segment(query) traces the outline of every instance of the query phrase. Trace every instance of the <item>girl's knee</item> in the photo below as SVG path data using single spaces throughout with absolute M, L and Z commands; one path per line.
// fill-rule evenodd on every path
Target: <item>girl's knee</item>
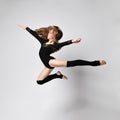
M 54 66 L 55 62 L 56 61 L 50 60 L 49 60 L 49 66 L 54 67 L 56 66 Z

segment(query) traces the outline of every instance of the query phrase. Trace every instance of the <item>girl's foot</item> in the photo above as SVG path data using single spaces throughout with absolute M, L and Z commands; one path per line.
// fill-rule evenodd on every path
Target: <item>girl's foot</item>
M 106 64 L 106 61 L 104 60 L 100 60 L 100 65 L 102 65 Z
M 68 76 L 63 75 L 59 70 L 56 74 L 58 75 L 62 75 L 62 79 L 65 80 L 69 79 L 66 77 Z

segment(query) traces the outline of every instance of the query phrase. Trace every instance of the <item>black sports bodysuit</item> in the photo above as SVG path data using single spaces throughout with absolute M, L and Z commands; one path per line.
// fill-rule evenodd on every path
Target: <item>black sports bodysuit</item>
M 28 27 L 25 29 L 36 38 L 37 38 L 37 40 L 41 43 L 41 47 L 39 51 L 39 55 L 43 63 L 47 68 L 52 69 L 55 67 L 51 67 L 49 64 L 49 60 L 52 59 L 56 59 L 53 57 L 49 55 L 54 52 L 56 50 L 58 50 L 62 47 L 67 45 L 72 44 L 72 40 L 70 40 L 60 43 L 54 45 L 50 44 L 46 44 L 47 40 L 39 36 L 36 32 L 32 30 Z

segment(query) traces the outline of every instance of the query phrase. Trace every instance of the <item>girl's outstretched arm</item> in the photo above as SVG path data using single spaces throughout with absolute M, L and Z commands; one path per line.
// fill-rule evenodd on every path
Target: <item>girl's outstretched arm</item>
M 81 38 L 76 39 L 70 40 L 69 40 L 58 44 L 53 46 L 56 48 L 59 49 L 64 46 L 74 43 L 79 43 L 81 40 Z
M 26 30 L 31 34 L 42 44 L 46 41 L 38 35 L 35 31 L 26 26 L 18 25 L 18 26 L 24 30 Z

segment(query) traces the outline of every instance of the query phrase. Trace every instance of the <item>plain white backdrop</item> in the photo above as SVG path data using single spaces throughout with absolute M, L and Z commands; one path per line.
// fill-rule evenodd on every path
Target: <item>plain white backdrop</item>
M 69 120 L 120 120 L 120 73 L 119 75 L 120 67 L 119 59 L 120 53 L 120 13 L 119 0 L 73 0 L 28 0 L 0 0 L 0 48 L 0 96 L 0 119 L 3 120 Z M 40 46 L 39 42 L 32 36 L 28 32 L 17 27 L 17 24 L 29 26 L 32 29 L 52 25 L 57 25 L 64 31 L 64 35 L 60 42 L 71 39 L 81 37 L 82 39 L 81 43 L 68 46 L 63 48 L 58 52 L 52 55 L 57 58 L 65 60 L 80 59 L 91 60 L 100 59 L 104 59 L 107 61 L 107 65 L 98 67 L 92 67 L 88 66 L 68 68 L 57 68 L 53 70 L 53 73 L 59 70 L 68 76 L 68 81 L 64 81 L 59 79 L 54 80 L 41 86 L 36 84 L 36 78 L 44 66 L 40 60 L 38 55 Z

